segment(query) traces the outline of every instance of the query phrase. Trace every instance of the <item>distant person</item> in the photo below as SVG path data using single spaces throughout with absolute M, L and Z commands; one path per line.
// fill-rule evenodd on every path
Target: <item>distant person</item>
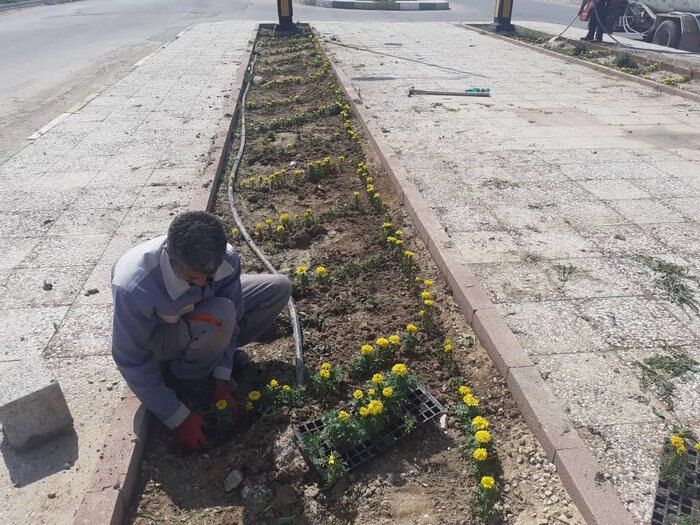
M 238 349 L 269 329 L 291 295 L 291 285 L 287 277 L 276 275 L 242 275 L 239 257 L 228 243 L 223 223 L 215 216 L 206 212 L 194 211 L 180 214 L 172 221 L 167 234 L 132 248 L 115 263 L 112 270 L 112 289 L 114 305 L 112 352 L 115 363 L 129 386 L 145 406 L 175 432 L 179 443 L 187 449 L 200 450 L 209 446 L 203 431 L 204 419 L 185 405 L 181 399 L 190 394 L 210 401 L 226 400 L 233 412 L 237 412 L 237 402 L 232 391 L 231 376 L 247 364 L 247 354 Z
M 608 32 L 606 27 L 607 19 L 608 0 L 583 0 L 579 12 L 579 16 L 582 21 L 588 20 L 588 34 L 580 39 L 583 41 L 603 42 L 603 34 Z

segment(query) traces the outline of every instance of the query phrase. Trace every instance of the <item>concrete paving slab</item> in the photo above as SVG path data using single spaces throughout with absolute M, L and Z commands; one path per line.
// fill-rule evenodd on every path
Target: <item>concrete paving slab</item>
M 0 260 L 0 270 L 10 269 L 15 267 L 31 253 L 34 247 L 41 241 L 41 237 L 13 237 L 10 243 L 8 238 L 5 241 L 5 245 L 3 256 Z
M 28 352 L 50 356 L 49 365 L 60 382 L 78 431 L 27 455 L 19 455 L 3 444 L 0 448 L 4 460 L 0 467 L 0 514 L 10 523 L 70 523 L 86 492 L 114 409 L 119 400 L 122 384 L 110 356 L 111 304 L 109 277 L 112 263 L 132 246 L 163 233 L 176 213 L 187 209 L 194 195 L 202 191 L 200 178 L 235 75 L 245 55 L 255 23 L 251 21 L 232 21 L 195 27 L 148 58 L 106 91 L 77 106 L 63 119 L 0 165 L 0 206 L 0 240 L 17 246 L 0 271 L 0 311 L 7 322 L 0 330 L 3 343 L 0 359 Z M 152 182 L 174 184 L 170 187 L 146 186 L 162 159 L 173 169 L 158 170 Z M 53 290 L 43 290 L 44 277 L 52 281 Z M 134 202 L 143 191 L 142 205 L 134 208 Z M 50 501 L 44 496 L 51 491 L 58 495 Z M 83 295 L 94 287 L 99 293 Z M 41 267 L 52 259 L 51 267 Z M 146 122 L 157 126 L 141 127 Z
M 365 24 L 360 28 L 331 22 L 314 24 L 321 35 L 336 38 L 323 44 L 359 95 L 362 104 L 443 227 L 456 259 L 477 274 L 491 298 L 501 302 L 497 306 L 529 355 L 564 362 L 573 377 L 580 354 L 599 354 L 625 368 L 617 349 L 653 351 L 664 339 L 671 344 L 694 345 L 698 335 L 692 322 L 685 322 L 653 284 L 654 277 L 631 258 L 636 255 L 671 257 L 696 269 L 700 260 L 700 235 L 694 210 L 700 154 L 695 140 L 700 134 L 700 105 L 623 79 L 448 24 Z M 637 523 L 651 510 L 654 482 L 644 481 L 644 491 L 622 485 L 619 462 L 604 466 Z M 583 504 L 599 504 L 594 471 L 580 463 L 589 457 L 581 451 L 569 451 L 557 459 L 566 477 L 578 473 L 588 480 L 573 496 Z M 459 89 L 466 84 L 491 86 L 492 96 L 482 102 L 445 97 L 401 97 L 406 88 Z M 598 387 L 611 407 L 606 414 L 612 423 L 618 404 L 631 419 L 638 401 L 627 399 L 625 389 L 604 391 L 615 378 L 602 375 Z M 657 460 L 629 453 L 635 471 L 655 476 Z M 554 265 L 563 261 L 583 269 L 561 285 Z M 388 41 L 402 44 L 393 61 L 375 53 Z M 561 385 L 575 392 L 574 378 L 561 374 Z M 596 357 L 591 368 L 606 373 L 600 357 Z M 595 417 L 582 408 L 572 420 Z M 391 76 L 391 80 L 361 81 L 367 77 Z M 528 276 L 524 259 L 530 262 L 533 274 Z M 624 369 L 625 378 L 636 380 L 629 369 Z M 417 58 L 409 66 L 402 56 Z M 699 410 L 688 403 L 689 412 Z

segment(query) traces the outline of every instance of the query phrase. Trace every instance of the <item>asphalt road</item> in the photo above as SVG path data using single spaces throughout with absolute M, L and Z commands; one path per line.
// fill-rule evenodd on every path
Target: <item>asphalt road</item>
M 276 0 L 85 0 L 76 2 L 11 10 L 0 13 L 0 144 L 0 157 L 38 129 L 88 95 L 111 83 L 128 67 L 193 23 L 232 19 L 274 20 L 276 16 Z M 300 21 L 331 20 L 364 21 L 492 21 L 495 0 L 450 0 L 451 11 L 403 12 L 337 10 L 294 5 L 295 20 Z M 533 0 L 515 0 L 513 19 L 568 23 L 577 11 L 577 6 Z

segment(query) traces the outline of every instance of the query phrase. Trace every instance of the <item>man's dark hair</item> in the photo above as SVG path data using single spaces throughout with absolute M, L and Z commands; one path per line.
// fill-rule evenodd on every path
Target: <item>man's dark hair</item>
M 167 237 L 168 251 L 172 264 L 198 272 L 209 274 L 214 274 L 222 262 L 226 252 L 227 242 L 224 226 L 220 219 L 211 213 L 200 211 L 189 211 L 178 215 L 172 222 L 169 228 Z

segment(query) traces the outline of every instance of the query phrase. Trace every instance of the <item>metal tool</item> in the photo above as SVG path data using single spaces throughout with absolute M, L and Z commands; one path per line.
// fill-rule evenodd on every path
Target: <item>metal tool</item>
M 429 90 L 416 89 L 412 86 L 408 91 L 408 96 L 419 95 L 435 95 L 458 96 L 488 97 L 490 97 L 490 88 L 470 88 L 464 91 L 451 91 Z

